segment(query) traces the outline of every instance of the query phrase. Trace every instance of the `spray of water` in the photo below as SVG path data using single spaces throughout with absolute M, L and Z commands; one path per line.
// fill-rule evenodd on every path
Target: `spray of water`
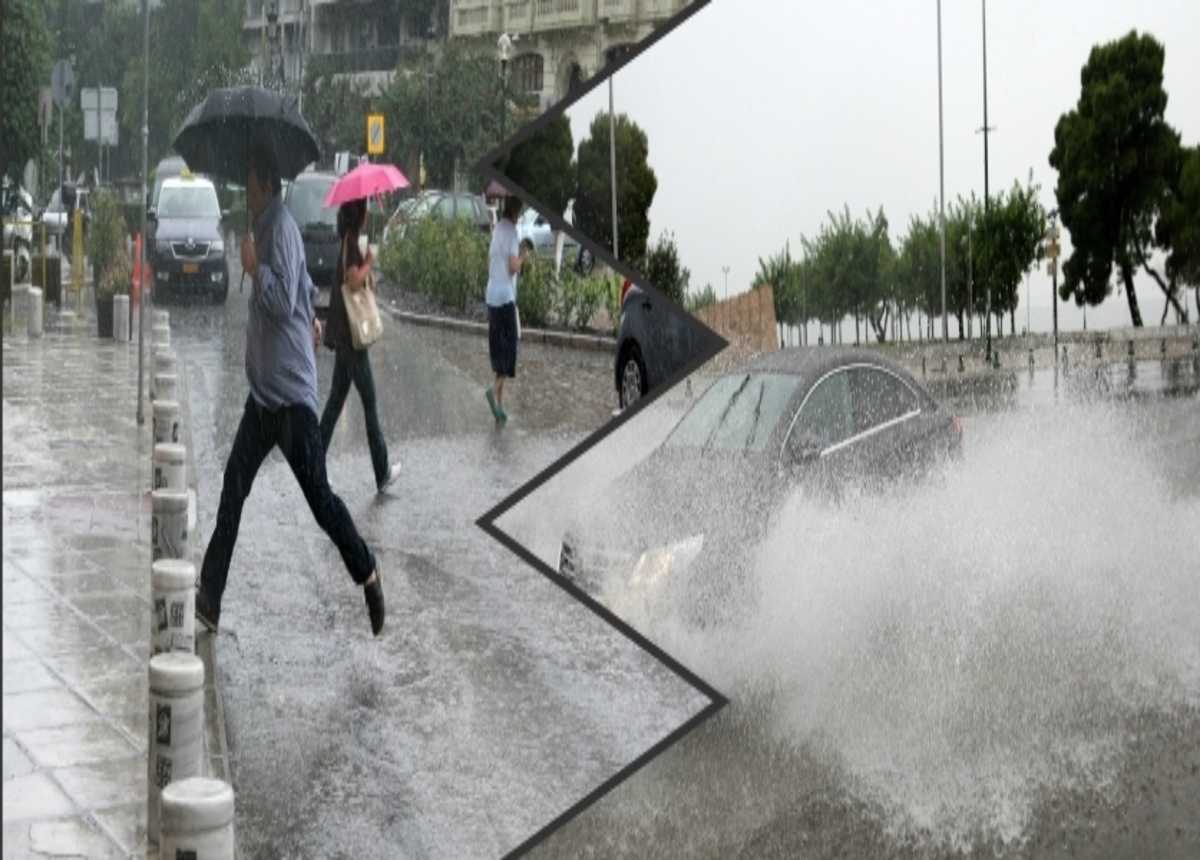
M 885 813 L 892 834 L 961 847 L 983 840 L 1011 845 L 1020 843 L 1045 792 L 1081 789 L 1102 793 L 1122 755 L 1132 720 L 1144 713 L 1200 705 L 1200 494 L 1170 492 L 1166 464 L 1145 441 L 1145 419 L 1101 403 L 998 415 L 974 425 L 965 459 L 940 480 L 892 494 L 848 499 L 837 507 L 798 495 L 790 500 L 756 559 L 760 603 L 748 623 L 717 635 L 661 624 L 653 635 L 666 649 L 736 700 L 768 692 L 770 729 L 791 744 L 835 755 L 846 773 L 850 792 Z

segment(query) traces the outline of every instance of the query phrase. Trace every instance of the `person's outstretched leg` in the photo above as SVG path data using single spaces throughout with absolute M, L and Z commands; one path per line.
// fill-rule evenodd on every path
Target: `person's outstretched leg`
M 335 361 L 329 395 L 320 420 L 320 432 L 323 452 L 327 452 L 334 430 L 348 394 L 351 382 L 351 370 L 350 365 L 344 353 L 345 347 L 339 347 L 335 352 Z
M 381 631 L 384 619 L 383 595 L 376 558 L 363 540 L 342 500 L 333 492 L 328 482 L 318 423 L 315 414 L 306 405 L 284 407 L 279 437 L 279 445 L 292 470 L 319 525 L 337 546 L 346 567 L 355 584 L 365 586 L 365 594 L 373 630 L 376 636 Z
M 196 597 L 196 615 L 214 633 L 218 624 L 222 600 L 245 499 L 249 494 L 258 469 L 276 443 L 278 415 L 273 415 L 260 407 L 251 394 L 247 400 L 226 467 L 215 527 L 203 559 L 200 584 Z
M 367 437 L 377 488 L 381 492 L 395 480 L 399 473 L 399 466 L 389 466 L 388 450 L 379 419 L 376 391 L 368 350 L 354 352 L 351 361 L 351 377 L 361 399 L 364 412 Z

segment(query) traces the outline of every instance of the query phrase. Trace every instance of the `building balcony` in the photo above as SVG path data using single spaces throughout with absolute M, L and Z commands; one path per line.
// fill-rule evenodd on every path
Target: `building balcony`
M 421 49 L 421 42 L 411 42 L 405 44 L 350 51 L 315 53 L 309 55 L 307 62 L 327 65 L 333 74 L 343 74 L 373 72 L 393 72 L 401 59 L 417 56 Z
M 457 0 L 453 5 L 451 12 L 451 24 L 452 36 L 468 36 L 481 35 L 497 31 L 500 23 L 500 3 L 495 0 Z
M 598 16 L 600 20 L 615 24 L 621 24 L 631 22 L 637 17 L 638 9 L 638 0 L 599 0 Z
M 689 6 L 692 0 L 637 0 L 642 21 L 657 23 L 671 17 L 678 12 Z
M 503 29 L 507 32 L 526 33 L 531 31 L 533 26 L 533 12 L 534 0 L 507 0 L 504 7 L 504 24 Z
M 535 0 L 533 30 L 538 31 L 554 30 L 563 28 L 588 26 L 596 24 L 597 0 Z

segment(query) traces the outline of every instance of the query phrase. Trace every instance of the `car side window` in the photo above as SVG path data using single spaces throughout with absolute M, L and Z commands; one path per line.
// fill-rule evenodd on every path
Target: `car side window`
M 859 367 L 850 371 L 850 383 L 854 430 L 855 434 L 862 433 L 919 410 L 919 403 L 914 392 L 893 374 L 874 368 Z
M 849 374 L 845 371 L 836 371 L 819 382 L 802 406 L 794 433 L 811 434 L 821 441 L 822 449 L 826 449 L 851 437 L 854 433 L 854 427 L 851 403 Z

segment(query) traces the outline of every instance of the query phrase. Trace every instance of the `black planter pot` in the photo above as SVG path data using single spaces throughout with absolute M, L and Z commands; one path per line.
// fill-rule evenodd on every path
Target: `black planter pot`
M 96 303 L 98 330 L 98 337 L 103 338 L 112 338 L 114 334 L 114 302 L 112 296 L 96 296 Z

